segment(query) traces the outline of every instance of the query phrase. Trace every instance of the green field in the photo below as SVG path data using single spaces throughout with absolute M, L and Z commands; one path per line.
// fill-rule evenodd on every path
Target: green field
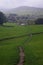
M 24 65 L 43 65 L 43 34 L 39 34 L 37 35 L 33 35 L 31 39 L 29 36 L 27 36 L 19 38 L 12 39 L 0 41 L 0 65 L 17 65 L 17 64 L 19 60 L 19 51 L 18 46 L 23 46 L 24 47 L 25 57 L 25 61 Z M 22 26 L 10 23 L 6 23 L 5 26 L 0 26 L 0 39 L 8 37 L 17 36 L 26 34 L 34 32 L 43 32 L 43 25 L 34 25 Z

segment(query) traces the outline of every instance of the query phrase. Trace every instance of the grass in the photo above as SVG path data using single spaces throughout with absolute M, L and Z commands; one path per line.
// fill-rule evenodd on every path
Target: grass
M 11 27 L 8 27 L 6 27 L 0 26 L 0 38 L 10 37 L 13 36 L 17 36 L 30 33 L 35 32 L 43 32 L 43 25 L 33 25 L 23 26 L 19 26 L 12 23 L 6 23 L 6 26 L 9 26 Z M 11 26 L 13 26 L 15 27 L 12 27 Z
M 33 36 L 31 41 L 26 43 L 27 45 L 26 44 L 24 48 L 25 50 L 25 61 L 26 61 L 24 65 L 43 65 L 43 34 L 38 34 L 40 35 L 35 35 Z
M 25 41 L 26 37 L 23 38 L 15 39 L 14 39 L 7 41 L 9 40 L 3 41 L 1 41 L 0 44 L 0 64 L 3 65 L 16 65 L 19 59 L 19 53 L 18 46 L 24 45 L 23 44 Z M 2 62 L 3 62 L 3 63 L 2 64 Z
M 29 36 L 28 36 L 20 38 L 7 40 L 3 41 L 0 41 L 0 65 L 16 65 L 18 63 L 19 59 L 19 51 L 18 46 L 23 46 L 24 47 L 25 57 L 25 64 L 23 65 L 43 65 L 43 34 L 38 34 L 40 35 L 36 35 L 32 36 L 32 37 L 31 41 Z M 6 27 L 0 26 L 0 40 L 2 38 L 14 36 L 17 36 L 29 33 L 36 32 L 43 32 L 43 25 L 38 25 L 24 26 L 20 26 L 10 23 L 12 24 L 8 23 L 7 22 L 6 26 L 15 26 L 13 27 Z

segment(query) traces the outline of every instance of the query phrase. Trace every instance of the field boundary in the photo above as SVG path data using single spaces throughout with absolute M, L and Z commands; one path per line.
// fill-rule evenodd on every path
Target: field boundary
M 35 33 L 31 33 L 19 36 L 15 36 L 6 38 L 1 38 L 0 41 L 2 41 L 12 39 L 19 38 L 27 36 L 34 35 L 43 34 L 43 32 L 39 32 Z

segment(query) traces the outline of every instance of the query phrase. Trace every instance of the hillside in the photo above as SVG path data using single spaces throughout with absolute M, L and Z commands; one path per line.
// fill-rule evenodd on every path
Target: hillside
M 38 8 L 25 6 L 20 6 L 22 7 L 13 8 L 6 11 L 5 12 L 6 14 L 15 13 L 13 14 L 24 15 L 24 14 L 27 15 L 25 14 L 33 15 L 37 15 L 35 16 L 39 15 L 43 15 L 43 8 Z

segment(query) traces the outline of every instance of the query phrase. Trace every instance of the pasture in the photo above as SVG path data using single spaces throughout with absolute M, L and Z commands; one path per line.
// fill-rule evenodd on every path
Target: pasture
M 16 38 L 5 40 L 0 41 L 0 65 L 17 65 L 17 64 L 19 60 L 19 51 L 18 46 L 23 46 L 25 55 L 25 60 L 24 65 L 43 65 L 43 34 L 39 34 L 37 35 L 33 35 L 31 39 L 30 36 L 20 37 L 21 38 Z M 22 26 L 11 23 L 7 23 L 5 24 L 3 25 L 5 26 L 0 26 L 0 39 L 5 38 L 7 38 L 15 36 L 20 36 L 26 34 L 28 34 L 34 32 L 34 33 L 37 32 L 43 32 L 43 25 L 34 25 Z

